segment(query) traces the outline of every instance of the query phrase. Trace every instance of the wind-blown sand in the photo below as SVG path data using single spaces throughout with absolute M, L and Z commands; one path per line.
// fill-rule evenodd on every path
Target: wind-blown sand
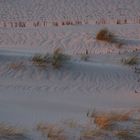
M 68 63 L 64 67 L 59 70 L 57 70 L 50 68 L 42 69 L 32 65 L 32 63 L 26 58 L 3 55 L 1 56 L 0 69 L 0 86 L 1 96 L 0 101 L 2 114 L 1 121 L 15 122 L 21 124 L 33 124 L 38 121 L 44 120 L 45 122 L 46 116 L 48 121 L 60 119 L 65 118 L 69 118 L 73 117 L 78 119 L 86 117 L 86 114 L 89 109 L 110 110 L 114 108 L 119 110 L 120 109 L 139 108 L 139 103 L 140 95 L 135 93 L 135 90 L 140 90 L 138 80 L 138 74 L 134 73 L 134 70 L 126 66 L 119 64 L 114 65 L 106 63 L 101 63 L 73 61 Z M 18 70 L 13 70 L 10 66 L 15 63 L 19 63 L 23 61 L 23 69 L 22 67 Z
M 87 112 L 95 109 L 99 111 L 109 112 L 112 111 L 123 111 L 140 110 L 140 73 L 135 73 L 135 67 L 140 67 L 140 64 L 133 66 L 122 65 L 121 59 L 136 55 L 140 58 L 140 24 L 118 25 L 113 24 L 95 25 L 88 23 L 86 25 L 58 26 L 54 27 L 22 28 L 0 28 L 0 122 L 9 123 L 27 128 L 31 128 L 40 122 L 57 122 L 62 120 L 73 119 L 79 122 L 85 123 L 87 120 Z M 6 0 L 1 0 L 0 7 L 0 21 L 32 21 L 43 20 L 52 21 L 75 20 L 90 21 L 97 20 L 102 18 L 107 20 L 116 19 L 123 19 L 132 20 L 136 18 L 139 18 L 140 10 L 139 6 L 140 2 L 139 0 L 87 0 L 59 0 L 59 2 L 56 0 L 29 0 L 16 0 L 12 1 Z M 47 53 L 52 53 L 57 48 L 61 48 L 65 54 L 71 57 L 69 61 L 65 63 L 63 67 L 59 69 L 54 69 L 50 66 L 44 69 L 34 66 L 31 60 L 36 53 L 46 54 Z M 99 30 L 106 27 L 115 34 L 115 37 L 124 43 L 121 48 L 118 48 L 117 44 L 108 43 L 99 41 L 96 40 L 96 35 Z M 88 49 L 89 57 L 88 61 L 81 60 L 81 55 L 85 54 Z M 42 139 L 37 137 L 36 134 L 32 134 L 35 140 Z M 19 65 L 16 69 L 15 65 Z
M 79 1 L 71 0 L 59 0 L 59 2 L 56 0 L 39 0 L 41 1 L 35 0 L 16 0 L 12 1 L 6 0 L 1 0 L 0 9 L 0 19 L 5 20 L 22 20 L 24 19 L 29 20 L 33 20 L 33 19 L 37 20 L 41 19 L 54 20 L 77 19 L 85 19 L 83 20 L 90 19 L 98 19 L 102 18 L 107 19 L 112 19 L 121 18 L 132 19 L 136 17 L 139 17 L 140 13 L 139 4 L 140 6 L 140 1 L 138 0 L 115 0 L 117 1 L 111 0 L 83 0 L 77 0 Z
M 14 28 L 8 29 L 0 29 L 0 45 L 1 51 L 6 51 L 4 50 L 11 51 L 9 50 L 18 51 L 22 51 L 27 53 L 32 52 L 37 53 L 35 52 L 44 53 L 48 52 L 53 53 L 54 49 L 59 47 L 63 49 L 64 50 L 66 54 L 75 55 L 83 53 L 85 53 L 85 52 L 87 48 L 91 55 L 92 54 L 105 54 L 110 53 L 127 52 L 131 52 L 140 49 L 140 34 L 139 36 L 140 31 L 139 29 L 140 25 L 104 25 L 106 26 L 98 25 L 83 25 L 79 26 L 59 27 L 42 28 L 34 29 L 31 28 L 27 29 L 12 29 Z M 121 39 L 124 44 L 122 48 L 123 49 L 118 49 L 116 44 L 113 44 L 103 43 L 96 40 L 96 33 L 101 29 L 105 27 L 108 28 L 117 36 L 119 36 L 117 38 Z

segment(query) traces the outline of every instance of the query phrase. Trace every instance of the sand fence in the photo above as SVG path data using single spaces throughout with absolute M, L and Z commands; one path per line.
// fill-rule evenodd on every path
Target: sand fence
M 87 20 L 89 19 L 85 20 L 71 20 L 55 21 L 39 20 L 35 20 L 31 21 L 31 20 L 22 21 L 16 20 L 18 21 L 0 21 L 0 28 L 32 28 L 43 27 L 58 26 L 79 25 L 92 24 L 90 25 L 111 24 L 140 24 L 140 18 L 135 18 L 133 19 L 105 19 Z

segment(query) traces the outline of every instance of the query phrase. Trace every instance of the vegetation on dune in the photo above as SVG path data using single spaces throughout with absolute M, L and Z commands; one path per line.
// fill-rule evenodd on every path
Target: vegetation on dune
M 32 60 L 33 64 L 37 65 L 38 66 L 47 66 L 47 63 L 48 65 L 51 61 L 51 58 L 49 54 L 44 55 L 40 54 L 35 54 L 37 55 L 33 56 Z
M 140 130 L 140 120 L 132 117 L 134 114 L 134 112 L 118 113 L 112 113 L 114 112 L 108 113 L 103 113 L 94 111 L 88 113 L 89 120 L 86 123 L 82 124 L 78 124 L 77 121 L 71 120 L 62 121 L 61 123 L 41 123 L 37 124 L 36 129 L 35 127 L 36 132 L 39 132 L 43 138 L 43 139 L 50 140 L 66 140 L 70 139 L 71 140 L 75 138 L 77 139 L 75 140 L 88 140 L 99 139 L 103 140 L 107 139 L 114 140 L 112 139 L 127 140 L 139 140 L 140 138 L 140 134 L 139 136 Z M 3 124 L 0 124 L 0 139 L 5 140 L 29 140 L 29 138 L 25 132 L 25 130 L 19 129 L 18 128 Z M 127 125 L 130 124 L 129 126 Z
M 87 114 L 89 115 L 87 115 L 91 120 L 95 120 L 93 122 L 101 129 L 111 130 L 115 128 L 116 126 L 116 122 L 122 122 L 129 121 L 130 119 L 130 114 L 129 112 L 125 113 L 112 113 L 114 112 L 110 113 L 99 113 L 94 110 L 93 112 L 88 112 Z
M 121 49 L 119 48 L 123 48 L 121 47 L 125 44 L 123 40 L 117 38 L 117 36 L 115 36 L 115 34 L 107 29 L 108 28 L 104 28 L 100 30 L 96 35 L 96 40 L 101 41 L 107 42 L 108 43 L 112 43 L 116 44 L 116 48 Z
M 58 48 L 54 50 L 53 54 L 48 54 L 44 55 L 40 54 L 35 54 L 37 55 L 33 56 L 32 60 L 33 64 L 34 64 L 40 67 L 47 67 L 48 65 L 52 65 L 53 67 L 53 68 L 57 69 L 61 67 L 62 67 L 62 66 L 65 62 L 66 61 L 70 58 L 69 57 L 63 53 L 62 49 Z
M 68 60 L 70 58 L 68 56 L 63 53 L 62 49 L 58 48 L 56 49 L 55 49 L 52 55 L 52 65 L 53 67 L 58 69 L 59 68 L 64 64 L 64 62 Z
M 24 62 L 18 62 L 16 63 L 12 63 L 8 65 L 9 68 L 17 71 L 25 68 L 24 64 L 22 63 Z
M 102 29 L 97 33 L 96 38 L 97 40 L 102 41 L 108 42 L 111 43 L 115 41 L 115 35 L 106 28 L 105 28 L 103 29 Z
M 115 135 L 121 140 L 139 140 L 140 138 L 136 136 L 135 135 L 134 133 L 128 130 L 120 130 L 116 132 Z
M 46 137 L 51 140 L 66 140 L 65 136 L 63 135 L 64 129 L 57 126 L 58 125 L 50 124 L 46 124 L 40 123 L 39 125 L 38 123 L 36 130 L 40 132 L 44 137 Z
M 3 140 L 29 140 L 29 139 L 25 134 L 24 130 L 19 129 L 15 127 L 4 124 L 0 124 L 0 139 Z
M 135 65 L 139 63 L 139 59 L 138 56 L 134 55 L 136 56 L 131 56 L 127 58 L 123 58 L 121 61 L 123 64 L 128 65 Z

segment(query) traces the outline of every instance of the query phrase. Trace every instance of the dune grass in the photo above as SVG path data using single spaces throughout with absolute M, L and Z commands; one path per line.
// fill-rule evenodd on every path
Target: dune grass
M 36 130 L 40 132 L 44 138 L 45 137 L 48 138 L 50 140 L 66 140 L 66 138 L 63 133 L 64 133 L 64 129 L 54 124 L 47 124 L 41 123 L 37 125 Z
M 23 62 L 16 62 L 18 63 L 14 62 L 16 63 L 12 63 L 8 65 L 9 68 L 13 70 L 16 70 L 17 71 L 22 69 L 26 67 L 24 66 Z
M 129 66 L 134 65 L 135 65 L 139 63 L 139 59 L 138 56 L 134 55 L 136 56 L 131 56 L 127 58 L 124 58 L 120 61 L 125 65 L 131 65 Z
M 106 28 L 104 28 L 100 30 L 96 35 L 96 40 L 103 41 L 110 43 L 114 42 L 115 40 L 115 35 Z
M 44 54 L 35 54 L 32 59 L 33 64 L 40 67 L 46 67 L 51 61 L 51 56 L 48 54 L 42 55 Z
M 63 53 L 63 50 L 59 48 L 55 49 L 52 55 L 52 64 L 53 68 L 57 69 L 63 66 L 64 63 L 68 60 L 69 60 L 69 57 Z
M 54 69 L 58 69 L 58 68 L 62 67 L 65 62 L 66 61 L 70 58 L 69 57 L 63 53 L 63 50 L 59 48 L 57 48 L 57 50 L 56 48 L 52 54 L 47 54 L 45 55 L 41 54 L 37 54 L 33 56 L 32 61 L 34 65 L 41 67 L 45 67 L 45 68 L 50 65 L 52 65 Z
M 96 112 L 96 110 L 95 110 L 91 112 L 86 113 L 88 114 L 86 115 L 91 119 L 91 123 L 92 122 L 98 127 L 101 129 L 108 130 L 112 130 L 116 127 L 116 123 L 118 122 L 122 122 L 129 121 L 130 119 L 130 114 L 129 112 L 123 113 L 113 113 L 115 112 L 108 113 L 104 113 Z M 95 121 L 92 121 L 93 120 Z
M 29 140 L 29 139 L 26 135 L 24 130 L 11 126 L 4 124 L 0 124 L 0 139 L 3 140 Z
M 135 135 L 134 133 L 128 130 L 121 130 L 117 131 L 115 135 L 121 140 L 139 140 L 140 138 L 136 136 Z

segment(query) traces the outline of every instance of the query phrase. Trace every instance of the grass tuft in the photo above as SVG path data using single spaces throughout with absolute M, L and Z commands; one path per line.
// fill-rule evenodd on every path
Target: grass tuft
M 42 136 L 46 137 L 51 140 L 66 140 L 65 136 L 63 135 L 64 129 L 62 128 L 57 127 L 56 125 L 50 124 L 46 124 L 40 123 L 39 125 L 38 123 L 36 130 L 37 128 L 37 131 L 41 132 Z
M 140 138 L 139 138 L 132 133 L 131 131 L 127 130 L 121 130 L 117 132 L 116 131 L 116 136 L 121 140 L 139 140 Z
M 99 137 L 104 135 L 104 134 L 101 130 L 91 129 L 88 129 L 81 131 L 81 136 L 80 134 L 81 138 L 81 139 L 88 140 L 95 139 L 95 137 Z
M 16 62 L 18 63 L 13 63 L 9 64 L 9 68 L 17 71 L 22 69 L 26 67 L 24 65 L 21 61 L 20 63 Z
M 135 65 L 139 63 L 139 59 L 138 56 L 132 56 L 128 58 L 126 58 L 121 60 L 122 63 L 126 65 Z
M 103 29 L 102 29 L 97 33 L 96 38 L 96 39 L 100 41 L 104 41 L 110 43 L 114 42 L 115 39 L 115 35 L 106 28 Z
M 41 67 L 45 67 L 50 63 L 51 59 L 50 55 L 48 54 L 44 55 L 40 54 L 35 54 L 37 55 L 33 56 L 32 60 L 33 64 L 34 64 Z
M 121 113 L 123 114 L 117 113 L 99 113 L 94 110 L 92 113 L 88 112 L 87 115 L 90 119 L 94 120 L 94 123 L 101 129 L 112 130 L 115 126 L 117 122 L 122 122 L 129 121 L 130 119 L 130 115 L 129 111 L 128 113 Z
M 62 50 L 63 49 L 58 48 L 54 50 L 52 57 L 52 64 L 53 68 L 57 69 L 61 67 L 64 63 L 66 61 L 70 58 L 64 54 Z
M 29 140 L 29 138 L 27 138 L 26 134 L 25 136 L 24 130 L 19 129 L 12 126 L 11 126 L 4 124 L 0 124 L 0 139 L 3 140 Z

